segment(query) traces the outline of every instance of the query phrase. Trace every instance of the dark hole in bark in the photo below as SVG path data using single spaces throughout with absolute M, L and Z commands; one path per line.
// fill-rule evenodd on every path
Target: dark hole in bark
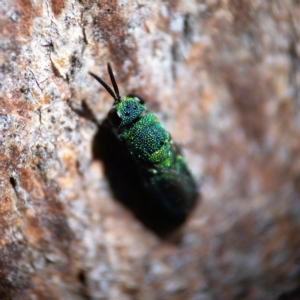
M 78 275 L 78 278 L 80 282 L 84 285 L 86 285 L 86 279 L 85 272 L 82 270 L 81 270 Z
M 82 285 L 79 291 L 80 296 L 81 294 L 82 299 L 89 300 L 93 299 L 89 292 L 86 276 L 85 272 L 86 271 L 82 270 L 78 273 L 78 279 Z
M 99 127 L 98 131 L 94 138 L 93 145 L 93 151 L 94 159 L 99 159 L 104 163 L 105 173 L 108 180 L 115 199 L 133 212 L 137 219 L 161 238 L 167 238 L 185 221 L 186 216 L 176 216 L 165 207 L 152 192 L 149 188 L 145 187 L 138 164 L 134 160 L 132 156 L 123 142 L 119 140 L 112 130 L 106 119 Z
M 130 153 L 126 145 L 116 136 L 107 118 L 100 125 L 87 103 L 83 99 L 81 110 L 71 108 L 81 116 L 99 125 L 98 130 L 93 140 L 93 159 L 102 161 L 104 165 L 105 174 L 108 180 L 114 199 L 133 212 L 136 218 L 148 228 L 161 238 L 167 239 L 171 242 L 176 244 L 180 243 L 180 234 L 172 234 L 186 221 L 187 213 L 173 208 L 160 200 L 160 196 L 150 188 L 145 185 L 143 178 L 143 173 L 142 169 Z M 196 205 L 198 196 L 195 194 L 194 205 Z
M 296 289 L 289 291 L 285 292 L 278 297 L 278 300 L 295 300 L 300 299 L 300 288 L 296 288 Z
M 16 189 L 17 183 L 15 179 L 16 178 L 10 177 L 9 179 L 11 186 L 12 184 L 13 189 Z

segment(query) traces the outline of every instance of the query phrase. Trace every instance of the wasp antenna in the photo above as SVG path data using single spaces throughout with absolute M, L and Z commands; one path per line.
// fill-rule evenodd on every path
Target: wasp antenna
M 91 72 L 88 73 L 99 82 L 107 91 L 112 96 L 116 103 L 117 102 L 118 102 L 119 97 L 118 99 L 117 97 L 109 86 L 99 77 L 93 73 Z
M 121 102 L 121 98 L 119 94 L 119 90 L 114 76 L 113 73 L 110 63 L 107 64 L 108 69 L 108 73 L 109 73 L 112 84 L 114 88 L 114 90 L 116 94 L 116 98 L 117 98 L 116 102 Z

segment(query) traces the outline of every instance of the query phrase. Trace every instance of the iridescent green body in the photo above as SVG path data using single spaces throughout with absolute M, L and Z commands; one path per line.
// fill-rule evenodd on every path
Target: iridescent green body
M 172 217 L 179 220 L 184 219 L 195 205 L 198 198 L 197 187 L 185 161 L 178 148 L 173 142 L 169 134 L 159 122 L 155 114 L 147 110 L 143 100 L 138 95 L 129 95 L 121 100 L 110 66 L 108 68 L 114 88 L 116 94 L 104 83 L 102 79 L 93 74 L 90 74 L 94 77 L 105 87 L 115 100 L 114 104 L 108 115 L 108 120 L 115 129 L 118 136 L 127 146 L 130 152 L 134 157 L 146 188 L 152 193 L 154 199 L 160 202 Z
M 120 125 L 119 129 L 120 133 L 120 138 L 125 141 L 129 148 L 135 156 L 140 160 L 148 164 L 150 164 L 155 168 L 159 167 L 163 168 L 167 168 L 171 166 L 171 142 L 169 134 L 165 130 L 158 121 L 156 117 L 153 113 L 149 112 L 147 114 L 141 117 L 137 117 L 131 124 L 132 125 L 124 130 Z M 130 101 L 137 101 L 129 97 Z M 125 102 L 128 98 L 125 98 Z

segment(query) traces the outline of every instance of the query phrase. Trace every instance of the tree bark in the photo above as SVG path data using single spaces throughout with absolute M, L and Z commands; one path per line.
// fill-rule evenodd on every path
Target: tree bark
M 300 83 L 300 4 L 298 0 L 253 1 L 249 0 L 159 1 L 136 0 L 132 1 L 71 0 L 59 1 L 1 0 L 0 8 L 0 299 L 7 299 L 221 299 L 296 299 L 300 294 Z M 133 207 L 119 200 L 121 185 L 112 185 L 111 180 L 130 176 L 130 167 L 122 164 L 122 158 L 104 127 L 96 125 L 92 118 L 102 125 L 112 104 L 111 96 L 87 73 L 91 71 L 110 83 L 106 69 L 108 61 L 112 64 L 122 96 L 134 92 L 145 98 L 147 106 L 156 113 L 164 126 L 181 146 L 202 193 L 202 200 L 186 222 L 172 238 L 161 238 L 159 230 L 150 229 Z M 134 181 L 128 193 L 142 202 L 135 192 Z M 108 158 L 122 165 L 113 168 L 107 163 Z

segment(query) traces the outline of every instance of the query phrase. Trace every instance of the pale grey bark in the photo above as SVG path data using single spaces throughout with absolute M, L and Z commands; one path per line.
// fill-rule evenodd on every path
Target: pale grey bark
M 135 1 L 16 1 L 2 0 L 0 4 L 0 148 L 0 291 L 1 299 L 275 299 L 291 299 L 299 291 L 300 207 L 300 6 L 299 1 L 252 1 L 248 0 L 166 1 L 141 0 Z M 93 157 L 94 137 L 98 130 L 96 125 L 80 113 L 86 105 L 100 122 L 105 119 L 112 104 L 109 94 L 87 74 L 91 70 L 109 82 L 106 70 L 107 61 L 112 63 L 122 95 L 132 92 L 140 93 L 176 141 L 180 143 L 197 181 L 202 181 L 202 201 L 181 230 L 179 241 L 170 243 L 149 230 L 116 200 L 104 172 L 104 162 Z M 100 140 L 96 147 L 104 147 L 105 140 Z

